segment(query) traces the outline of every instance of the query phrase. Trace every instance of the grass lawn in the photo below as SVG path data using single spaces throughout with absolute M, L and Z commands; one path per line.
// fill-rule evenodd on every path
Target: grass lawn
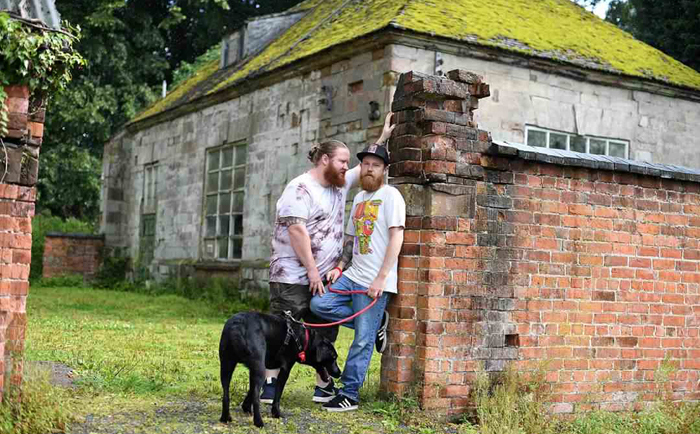
M 198 431 L 257 432 L 250 417 L 243 414 L 238 407 L 248 388 L 248 370 L 243 367 L 237 368 L 232 385 L 232 410 L 234 422 L 227 426 L 219 424 L 221 387 L 219 381 L 218 343 L 226 316 L 205 303 L 170 295 L 156 296 L 82 288 L 52 288 L 32 287 L 28 300 L 28 325 L 25 357 L 30 361 L 51 361 L 65 364 L 74 370 L 77 388 L 73 394 L 77 410 L 77 421 L 108 421 L 113 428 L 121 424 L 126 432 L 151 432 L 156 425 L 159 432 L 189 432 L 182 424 Z M 316 419 L 335 429 L 321 429 L 316 432 L 391 432 L 401 427 L 399 416 L 410 401 L 400 403 L 377 400 L 381 356 L 375 353 L 361 396 L 361 411 L 330 415 L 310 400 L 315 379 L 314 369 L 297 364 L 289 379 L 282 402 L 283 420 L 274 420 L 269 415 L 269 406 L 263 406 L 266 430 L 289 432 L 315 432 Z M 337 344 L 341 368 L 352 338 L 352 330 L 342 328 Z M 407 431 L 425 431 L 427 424 Z
M 159 296 L 71 287 L 55 288 L 31 287 L 28 300 L 28 327 L 26 341 L 26 360 L 58 362 L 73 369 L 76 387 L 58 395 L 75 416 L 67 431 L 71 433 L 193 433 L 323 433 L 352 434 L 369 433 L 546 434 L 700 434 L 700 403 L 677 405 L 661 402 L 640 413 L 611 413 L 601 411 L 575 414 L 567 420 L 548 416 L 546 398 L 533 399 L 530 393 L 522 393 L 526 380 L 516 372 L 498 387 L 477 381 L 476 402 L 480 425 L 444 423 L 419 410 L 414 399 L 384 400 L 378 396 L 380 357 L 375 353 L 361 396 L 360 411 L 328 414 L 310 400 L 316 375 L 311 368 L 297 364 L 290 377 L 282 401 L 283 419 L 271 419 L 268 406 L 263 405 L 264 430 L 253 427 L 252 417 L 241 412 L 239 405 L 247 391 L 248 373 L 242 366 L 235 371 L 231 397 L 233 422 L 227 425 L 219 423 L 221 391 L 218 376 L 218 342 L 226 316 L 208 304 L 170 295 Z M 337 344 L 341 367 L 353 336 L 350 330 L 342 328 Z M 34 409 L 44 407 L 45 397 L 54 393 L 38 386 Z M 8 414 L 0 411 L 0 432 L 34 432 L 6 430 L 3 418 Z M 25 375 L 25 384 L 49 384 L 29 381 L 31 369 Z

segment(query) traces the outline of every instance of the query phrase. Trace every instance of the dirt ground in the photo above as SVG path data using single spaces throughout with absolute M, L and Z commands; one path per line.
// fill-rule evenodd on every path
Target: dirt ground
M 346 434 L 383 433 L 454 433 L 458 431 L 456 426 L 443 426 L 439 430 L 409 427 L 402 424 L 390 423 L 374 415 L 370 417 L 364 412 L 330 413 L 322 410 L 318 404 L 309 403 L 300 407 L 293 404 L 304 400 L 299 397 L 291 397 L 292 404 L 285 407 L 283 399 L 282 407 L 283 417 L 275 420 L 269 415 L 270 407 L 263 404 L 262 411 L 265 427 L 261 431 L 253 425 L 251 416 L 242 412 L 238 403 L 232 399 L 231 412 L 234 421 L 228 424 L 222 424 L 218 420 L 221 410 L 220 399 L 194 399 L 190 401 L 182 399 L 164 402 L 152 402 L 135 409 L 131 408 L 105 413 L 103 404 L 95 404 L 100 408 L 95 411 L 91 408 L 78 409 L 78 417 L 69 427 L 68 434 L 139 434 L 144 433 L 175 434 L 224 433 L 293 433 Z M 62 387 L 74 387 L 75 378 L 72 368 L 62 364 L 49 362 L 34 362 L 51 370 L 53 383 Z

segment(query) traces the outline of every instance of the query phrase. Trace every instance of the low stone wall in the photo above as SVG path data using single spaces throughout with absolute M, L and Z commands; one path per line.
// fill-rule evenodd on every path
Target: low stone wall
M 59 233 L 50 233 L 46 234 L 43 261 L 43 277 L 48 278 L 73 274 L 81 275 L 88 280 L 95 277 L 103 261 L 104 243 L 104 235 L 93 235 L 74 233 L 65 234 Z
M 399 294 L 391 303 L 390 343 L 382 362 L 382 388 L 400 394 L 417 387 L 423 407 L 450 415 L 466 411 L 472 384 L 478 371 L 499 372 L 511 364 L 522 373 L 544 368 L 552 398 L 552 412 L 567 413 L 595 408 L 618 410 L 643 406 L 657 397 L 660 385 L 656 376 L 662 366 L 672 373 L 665 386 L 673 400 L 700 401 L 700 171 L 503 143 L 494 144 L 488 132 L 477 129 L 472 117 L 478 98 L 488 96 L 488 88 L 478 77 L 463 71 L 451 71 L 448 78 L 409 73 L 401 77 L 393 107 L 397 126 L 390 144 L 393 162 L 390 173 L 407 202 L 407 220 L 404 244 L 399 261 Z

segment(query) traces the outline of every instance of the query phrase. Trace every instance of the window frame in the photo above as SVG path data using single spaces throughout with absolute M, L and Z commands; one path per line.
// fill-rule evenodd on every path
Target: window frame
M 244 142 L 234 142 L 206 149 L 205 154 L 205 165 L 202 201 L 202 257 L 208 261 L 237 262 L 242 260 L 242 254 L 244 234 L 243 230 L 245 195 L 248 155 L 248 144 Z M 228 212 L 221 212 L 221 196 L 229 194 Z M 230 148 L 232 153 L 230 166 L 223 166 L 224 152 Z M 230 185 L 222 189 L 222 175 L 230 169 Z M 228 233 L 223 235 L 221 220 L 223 216 L 228 216 Z M 226 256 L 221 258 L 220 243 L 223 238 L 227 239 Z M 215 213 L 210 214 L 208 208 L 210 197 L 215 197 Z M 236 194 L 242 194 L 239 210 L 234 211 Z M 217 189 L 210 189 L 211 174 L 216 176 Z M 213 235 L 209 235 L 209 224 L 211 218 L 215 224 Z M 217 154 L 217 168 L 212 168 L 212 154 Z M 235 233 L 236 227 L 236 218 L 240 218 L 240 233 Z M 241 249 L 236 252 L 234 248 L 234 243 L 238 243 Z M 207 252 L 207 247 L 213 243 L 213 252 Z M 237 176 L 237 171 L 243 171 L 242 175 Z M 239 185 L 235 182 L 239 179 L 243 181 Z M 243 157 L 239 160 L 239 152 Z M 233 256 L 237 252 L 239 256 Z M 242 147 L 243 151 L 238 151 Z
M 591 140 L 596 140 L 605 141 L 605 156 L 610 156 L 610 144 L 621 144 L 625 146 L 624 157 L 616 157 L 619 158 L 629 159 L 630 149 L 630 141 L 628 140 L 592 135 L 579 135 L 568 132 L 544 128 L 533 125 L 525 125 L 525 145 L 537 147 L 529 144 L 529 135 L 531 131 L 541 132 L 546 134 L 545 140 L 546 144 L 545 148 L 550 149 L 560 149 L 550 147 L 550 135 L 553 134 L 564 135 L 567 137 L 566 144 L 566 150 L 568 151 L 582 153 L 580 152 L 571 150 L 571 145 L 572 137 L 583 137 L 585 140 L 585 154 L 598 155 L 602 154 L 592 154 L 590 151 L 590 144 Z

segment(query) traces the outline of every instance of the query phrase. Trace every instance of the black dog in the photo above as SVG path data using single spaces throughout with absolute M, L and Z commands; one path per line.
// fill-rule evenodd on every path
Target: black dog
M 264 382 L 266 366 L 280 368 L 276 389 L 271 412 L 273 417 L 280 418 L 280 399 L 290 372 L 296 362 L 312 366 L 324 381 L 330 381 L 329 375 L 339 379 L 341 372 L 336 363 L 337 353 L 329 340 L 288 317 L 252 312 L 237 313 L 227 321 L 222 332 L 219 351 L 221 384 L 223 389 L 221 422 L 225 423 L 231 421 L 230 410 L 229 388 L 232 375 L 238 363 L 244 364 L 249 370 L 249 389 L 242 405 L 243 412 L 250 413 L 252 404 L 255 426 L 260 427 L 264 426 L 260 413 L 260 392 Z

